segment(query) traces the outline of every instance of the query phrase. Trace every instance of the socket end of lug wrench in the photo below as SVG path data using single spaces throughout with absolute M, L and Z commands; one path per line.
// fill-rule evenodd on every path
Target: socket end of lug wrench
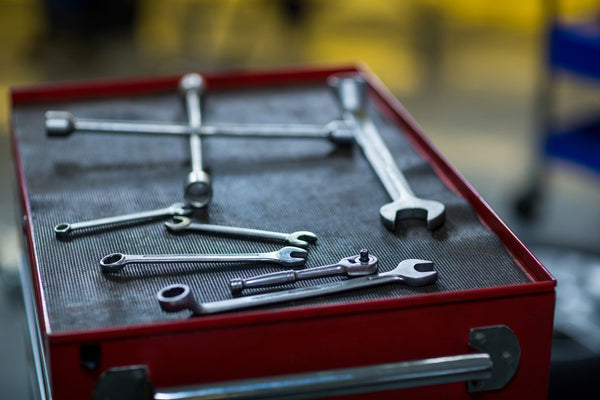
M 45 114 L 45 124 L 47 136 L 52 137 L 64 137 L 68 136 L 75 130 L 76 126 L 76 121 L 74 116 L 70 112 L 62 111 L 47 111 Z
M 212 196 L 212 188 L 209 175 L 203 171 L 193 171 L 188 174 L 185 184 L 184 197 L 188 204 L 194 208 L 203 208 L 210 203 Z
M 441 226 L 445 220 L 445 206 L 440 202 L 415 198 L 408 198 L 404 200 L 402 199 L 383 205 L 380 209 L 380 215 L 384 226 L 391 231 L 395 231 L 399 221 L 409 219 L 418 219 L 426 221 L 428 230 L 434 230 Z
M 181 79 L 180 78 L 179 88 L 182 93 L 185 93 L 189 91 L 196 91 L 200 93 L 204 90 L 205 84 L 204 80 L 200 74 L 194 73 L 190 73 L 183 75 Z
M 110 273 L 117 272 L 123 269 L 127 263 L 125 254 L 119 253 L 114 253 L 106 256 L 101 259 L 100 262 L 101 269 L 103 273 Z
M 191 291 L 189 286 L 182 284 L 172 284 L 160 290 L 157 294 L 157 299 L 162 310 L 169 313 L 179 312 L 185 310 L 189 310 L 193 312 L 193 314 L 200 314 L 200 306 L 196 301 Z

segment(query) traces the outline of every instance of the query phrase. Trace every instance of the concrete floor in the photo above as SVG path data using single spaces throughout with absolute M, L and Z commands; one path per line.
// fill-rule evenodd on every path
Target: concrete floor
M 501 7 L 491 10 L 478 9 L 475 18 L 445 6 L 417 0 L 404 2 L 317 1 L 297 2 L 305 7 L 281 7 L 282 2 L 262 1 L 140 1 L 136 22 L 129 30 L 117 31 L 97 30 L 81 41 L 81 30 L 53 29 L 39 3 L 30 1 L 0 2 L 0 39 L 5 57 L 0 59 L 0 104 L 0 179 L 3 190 L 0 196 L 0 297 L 0 394 L 12 394 L 6 398 L 26 398 L 27 392 L 23 310 L 15 281 L 18 251 L 8 138 L 9 106 L 6 102 L 8 86 L 54 81 L 171 74 L 185 71 L 272 67 L 292 64 L 364 61 L 405 106 L 435 144 L 552 271 L 562 275 L 574 262 L 571 256 L 576 248 L 575 262 L 600 268 L 597 255 L 600 242 L 600 183 L 597 175 L 568 164 L 553 163 L 548 171 L 548 191 L 540 210 L 540 219 L 525 223 L 514 215 L 513 202 L 526 184 L 535 148 L 534 100 L 541 69 L 542 24 L 526 5 L 520 19 Z M 558 112 L 565 115 L 598 105 L 597 87 L 567 79 L 560 79 Z M 568 319 L 574 312 L 567 306 L 561 313 L 566 329 L 577 323 Z M 598 341 L 588 340 L 586 346 L 600 352 Z M 589 333 L 572 330 L 574 336 L 590 339 Z M 598 316 L 598 296 L 592 313 Z

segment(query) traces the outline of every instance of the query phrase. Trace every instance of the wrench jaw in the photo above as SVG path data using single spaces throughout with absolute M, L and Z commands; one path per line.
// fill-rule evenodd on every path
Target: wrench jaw
M 443 224 L 445 219 L 445 206 L 441 203 L 436 201 L 420 199 L 415 197 L 410 197 L 406 197 L 384 205 L 380 209 L 381 220 L 386 228 L 391 231 L 395 231 L 397 226 L 398 221 L 408 219 L 418 219 L 426 221 L 428 230 L 435 230 Z
M 304 249 L 290 246 L 286 246 L 275 252 L 277 261 L 281 265 L 288 266 L 290 267 L 303 266 L 306 262 L 308 256 L 308 252 Z
M 286 243 L 292 246 L 303 248 L 308 248 L 309 244 L 313 243 L 317 241 L 317 237 L 314 233 L 307 231 L 297 231 L 289 234 L 287 238 Z
M 167 229 L 173 232 L 182 232 L 186 230 L 187 228 L 191 223 L 191 219 L 187 217 L 180 215 L 176 215 L 172 217 L 172 221 L 169 221 L 165 222 L 165 227 L 166 225 Z
M 191 291 L 189 286 L 182 284 L 172 284 L 160 290 L 157 294 L 157 299 L 162 310 L 169 313 L 179 312 L 185 310 L 190 310 L 195 315 L 201 315 L 201 308 L 195 299 Z
M 410 286 L 425 286 L 434 283 L 438 277 L 438 272 L 434 270 L 434 264 L 432 261 L 417 259 L 407 259 L 400 262 L 396 268 L 390 272 L 382 275 L 396 275 L 406 284 Z

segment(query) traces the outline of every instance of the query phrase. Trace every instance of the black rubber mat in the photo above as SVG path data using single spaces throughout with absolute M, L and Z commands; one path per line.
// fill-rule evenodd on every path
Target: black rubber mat
M 162 221 L 123 226 L 116 229 L 75 234 L 68 242 L 55 239 L 54 225 L 165 207 L 183 199 L 183 180 L 190 168 L 187 138 L 89 134 L 76 134 L 64 139 L 46 138 L 43 113 L 48 110 L 68 110 L 78 117 L 135 120 L 186 121 L 185 105 L 175 90 L 171 94 L 17 106 L 13 111 L 13 123 L 24 168 L 31 207 L 37 258 L 52 332 L 96 329 L 189 317 L 184 314 L 167 314 L 161 311 L 155 298 L 157 291 L 166 285 L 179 282 L 189 284 L 200 302 L 229 299 L 228 280 L 276 271 L 282 268 L 266 265 L 209 264 L 131 265 L 118 273 L 102 274 L 98 262 L 103 256 L 116 252 L 139 254 L 259 252 L 276 250 L 283 245 L 195 234 L 172 234 L 166 230 Z M 446 223 L 431 233 L 421 221 L 407 221 L 394 233 L 384 229 L 377 210 L 391 200 L 358 147 L 339 146 L 323 140 L 204 138 L 204 162 L 213 179 L 214 197 L 208 208 L 197 212 L 193 217 L 204 222 L 288 232 L 308 230 L 318 234 L 318 242 L 309 248 L 308 267 L 330 264 L 366 248 L 380 260 L 380 271 L 388 271 L 408 257 L 432 260 L 440 274 L 437 284 L 416 289 L 399 284 L 301 301 L 279 307 L 314 304 L 327 304 L 507 285 L 530 282 L 501 244 L 497 236 L 482 225 L 470 205 L 442 184 L 430 166 L 412 149 L 399 130 L 371 107 L 370 112 L 388 147 L 418 196 L 443 202 L 447 207 Z M 256 90 L 232 90 L 205 94 L 203 101 L 203 122 L 326 123 L 341 115 L 330 91 L 325 86 L 289 87 Z M 327 278 L 295 284 L 306 286 L 340 279 Z

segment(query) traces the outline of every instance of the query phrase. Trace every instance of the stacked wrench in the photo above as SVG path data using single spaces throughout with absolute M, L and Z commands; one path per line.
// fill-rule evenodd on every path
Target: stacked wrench
M 257 276 L 245 279 L 238 278 L 230 280 L 230 289 L 232 293 L 238 293 L 247 288 L 261 288 L 294 283 L 300 280 L 311 279 L 334 276 L 345 276 L 351 278 L 369 275 L 373 274 L 377 272 L 378 264 L 377 258 L 369 254 L 368 249 L 362 249 L 358 255 L 343 258 L 337 263 L 318 267 L 308 268 L 301 270 L 290 270 Z
M 191 214 L 192 209 L 183 203 L 175 203 L 170 206 L 165 208 L 154 210 L 134 213 L 104 218 L 72 223 L 60 223 L 53 228 L 58 239 L 65 239 L 69 237 L 71 233 L 81 230 L 88 230 L 105 228 L 111 226 L 142 221 L 159 219 L 166 217 L 182 216 Z
M 418 198 L 413 192 L 401 171 L 396 165 L 393 158 L 379 134 L 375 126 L 368 116 L 366 110 L 366 97 L 367 83 L 359 74 L 343 74 L 330 76 L 329 83 L 334 89 L 338 101 L 343 111 L 344 119 L 355 126 L 355 139 L 393 201 L 380 207 L 380 215 L 385 228 L 394 231 L 398 220 L 415 218 L 427 220 L 428 229 L 434 230 L 443 224 L 445 216 L 445 206 L 440 202 Z
M 103 273 L 111 273 L 121 271 L 126 265 L 133 264 L 153 264 L 176 263 L 270 263 L 290 267 L 301 266 L 305 264 L 308 253 L 305 249 L 289 246 L 284 247 L 277 251 L 262 253 L 232 254 L 176 254 L 154 255 L 131 255 L 120 253 L 109 254 L 101 259 L 100 264 Z
M 221 235 L 238 238 L 246 239 L 265 240 L 279 242 L 283 242 L 291 246 L 307 248 L 309 244 L 316 241 L 317 237 L 314 233 L 307 231 L 300 231 L 289 233 L 275 232 L 255 229 L 198 223 L 194 222 L 189 218 L 182 216 L 174 216 L 172 222 L 166 222 L 165 225 L 171 232 L 187 232 L 191 231 Z
M 388 272 L 327 284 L 278 292 L 255 295 L 207 303 L 197 303 L 188 285 L 180 284 L 170 285 L 160 290 L 157 294 L 157 299 L 162 310 L 166 312 L 177 312 L 187 310 L 198 316 L 239 310 L 326 295 L 393 283 L 404 283 L 411 286 L 422 286 L 432 284 L 437 280 L 438 274 L 433 268 L 433 262 L 424 260 L 410 259 L 400 262 L 394 270 Z

